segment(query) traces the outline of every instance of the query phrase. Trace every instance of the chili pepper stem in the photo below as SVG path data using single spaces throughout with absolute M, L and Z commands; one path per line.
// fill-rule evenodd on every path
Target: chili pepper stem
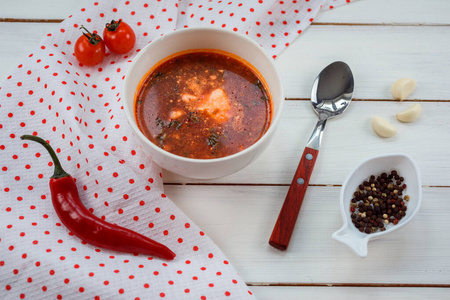
M 24 135 L 20 137 L 23 140 L 30 140 L 38 143 L 45 147 L 52 159 L 54 164 L 54 174 L 50 177 L 53 178 L 60 178 L 68 176 L 70 176 L 71 175 L 64 171 L 58 158 L 52 147 L 43 139 L 39 137 L 31 135 Z

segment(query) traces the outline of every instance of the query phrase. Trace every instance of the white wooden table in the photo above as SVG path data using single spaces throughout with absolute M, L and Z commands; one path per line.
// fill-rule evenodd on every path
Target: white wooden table
M 261 157 L 243 170 L 231 176 L 211 181 L 190 180 L 165 172 L 166 194 L 218 244 L 259 299 L 338 299 L 351 298 L 381 299 L 385 297 L 400 299 L 450 299 L 450 226 L 448 221 L 450 213 L 450 135 L 449 131 L 450 95 L 450 0 L 361 0 L 345 7 L 321 13 L 310 28 L 277 59 L 284 80 L 287 102 L 279 130 L 273 142 Z M 371 156 L 390 152 L 402 152 L 413 156 L 421 169 L 423 188 L 423 205 L 415 219 L 404 228 L 369 244 L 369 255 L 364 259 L 359 258 L 345 246 L 331 239 L 331 234 L 341 226 L 338 198 L 342 181 L 358 163 Z M 289 249 L 283 252 L 270 247 L 267 242 L 302 152 L 316 121 L 309 100 L 312 82 L 322 68 L 335 60 L 343 60 L 351 66 L 355 77 L 354 100 L 344 117 L 328 122 L 320 153 Z M 4 78 L 18 64 L 19 60 L 64 18 L 83 7 L 87 0 L 0 0 L 0 79 Z M 400 77 L 411 77 L 417 80 L 417 89 L 409 100 L 400 103 L 392 99 L 390 88 L 393 82 Z M 396 124 L 399 131 L 395 138 L 383 139 L 376 136 L 369 125 L 372 115 L 380 115 Z M 416 123 L 400 124 L 395 121 L 395 113 L 419 102 L 422 107 L 422 115 Z

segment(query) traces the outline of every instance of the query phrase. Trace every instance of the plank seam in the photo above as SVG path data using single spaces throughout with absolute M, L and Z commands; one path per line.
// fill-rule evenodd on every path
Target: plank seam
M 396 284 L 388 283 L 283 283 L 253 282 L 249 282 L 245 284 L 249 286 L 268 287 L 371 287 L 378 288 L 376 287 L 393 288 L 403 287 L 412 288 L 450 288 L 450 284 L 414 284 L 400 283 Z
M 413 27 L 417 26 L 424 27 L 450 27 L 450 24 L 423 23 L 348 23 L 342 22 L 344 23 L 332 22 L 313 22 L 310 26 L 386 26 L 409 27 Z M 65 19 L 39 19 L 17 18 L 0 18 L 0 22 L 23 23 L 61 23 Z
M 315 22 L 310 25 L 323 26 L 375 26 L 388 26 L 409 27 L 419 26 L 424 27 L 449 27 L 450 25 L 450 24 L 425 23 L 348 23 L 342 22 L 344 23 L 330 22 Z
M 3 23 L 60 23 L 64 21 L 64 19 L 30 19 L 12 18 L 0 18 L 0 22 Z
M 433 103 L 443 103 L 450 102 L 450 100 L 445 100 L 431 99 L 427 100 L 413 99 L 406 99 L 401 101 L 393 99 L 367 99 L 353 98 L 352 101 L 361 102 L 412 102 Z M 302 98 L 290 97 L 286 97 L 285 100 L 288 101 L 310 101 L 310 98 Z
M 184 186 L 253 186 L 264 187 L 262 186 L 274 187 L 279 186 L 286 187 L 290 186 L 290 184 L 260 183 L 208 183 L 196 182 L 184 183 L 171 182 L 167 183 L 164 183 L 165 186 L 175 186 L 179 185 Z M 342 184 L 308 184 L 308 186 L 317 187 L 342 187 Z M 422 185 L 422 188 L 450 188 L 450 186 L 434 185 Z

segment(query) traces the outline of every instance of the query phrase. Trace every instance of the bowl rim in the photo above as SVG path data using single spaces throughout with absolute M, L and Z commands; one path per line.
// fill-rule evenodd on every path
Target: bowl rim
M 182 162 L 201 164 L 209 164 L 229 161 L 237 157 L 243 156 L 250 152 L 268 139 L 276 129 L 277 125 L 280 121 L 283 110 L 285 100 L 284 91 L 281 74 L 278 67 L 274 62 L 265 49 L 253 40 L 244 35 L 229 30 L 217 28 L 193 27 L 189 28 L 178 29 L 172 32 L 163 35 L 155 39 L 144 47 L 141 50 L 132 61 L 125 76 L 123 89 L 124 93 L 124 99 L 126 96 L 126 91 L 130 83 L 127 79 L 131 76 L 132 70 L 142 56 L 147 52 L 149 48 L 153 47 L 154 43 L 161 41 L 168 37 L 171 37 L 197 31 L 216 32 L 220 34 L 227 34 L 239 39 L 244 40 L 259 50 L 270 63 L 275 72 L 275 76 L 279 84 L 281 98 L 277 114 L 272 115 L 272 120 L 267 131 L 266 131 L 262 137 L 249 147 L 241 151 L 224 157 L 209 159 L 189 158 L 177 155 L 162 149 L 153 144 L 142 132 L 137 125 L 134 116 L 134 98 L 133 101 L 133 105 L 127 105 L 128 101 L 125 101 L 125 112 L 130 125 L 135 133 L 148 145 L 160 154 Z M 134 123 L 130 121 L 134 119 Z M 232 54 L 239 56 L 233 53 Z
M 342 227 L 352 226 L 353 225 L 348 223 L 347 216 L 349 215 L 345 205 L 344 193 L 348 183 L 351 179 L 355 172 L 357 170 L 362 166 L 373 160 L 382 159 L 389 157 L 403 157 L 407 159 L 411 164 L 415 170 L 417 178 L 417 204 L 413 211 L 409 213 L 409 217 L 403 222 L 400 222 L 396 225 L 382 232 L 381 231 L 361 237 L 361 239 L 365 239 L 370 240 L 386 234 L 396 230 L 404 226 L 416 215 L 420 208 L 422 203 L 422 184 L 421 180 L 420 171 L 417 164 L 412 157 L 407 154 L 401 153 L 388 153 L 367 158 L 358 164 L 349 174 L 346 178 L 342 185 L 340 193 L 340 205 L 342 218 L 344 223 Z

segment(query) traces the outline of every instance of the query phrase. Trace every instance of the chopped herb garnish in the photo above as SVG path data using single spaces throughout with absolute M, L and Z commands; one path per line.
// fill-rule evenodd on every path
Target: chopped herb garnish
M 156 136 L 156 140 L 159 141 L 159 146 L 162 147 L 163 147 L 164 143 L 164 140 L 166 137 L 167 136 L 165 132 L 162 132 Z
M 163 127 L 165 126 L 165 122 L 158 117 L 156 119 L 156 123 L 158 126 Z
M 261 96 L 261 100 L 266 101 L 268 101 L 269 100 L 267 96 L 263 95 L 265 96 Z
M 156 124 L 162 128 L 172 128 L 172 127 L 176 129 L 177 131 L 182 125 L 182 123 L 181 122 L 177 120 L 173 120 L 168 123 L 165 122 L 158 117 L 156 119 Z
M 258 80 L 254 83 L 258 88 L 262 88 L 263 86 L 263 85 L 260 80 Z
M 158 71 L 155 75 L 155 77 L 160 77 L 164 75 L 162 72 Z
M 182 123 L 180 121 L 176 120 L 172 120 L 167 126 L 168 128 L 172 128 L 173 126 L 177 131 L 182 125 Z
M 189 112 L 188 115 L 189 120 L 196 124 L 199 123 L 199 119 L 198 115 L 194 112 Z
M 211 133 L 207 140 L 207 144 L 210 146 L 215 147 L 217 145 L 219 141 L 219 137 L 220 137 L 217 133 L 211 132 Z

